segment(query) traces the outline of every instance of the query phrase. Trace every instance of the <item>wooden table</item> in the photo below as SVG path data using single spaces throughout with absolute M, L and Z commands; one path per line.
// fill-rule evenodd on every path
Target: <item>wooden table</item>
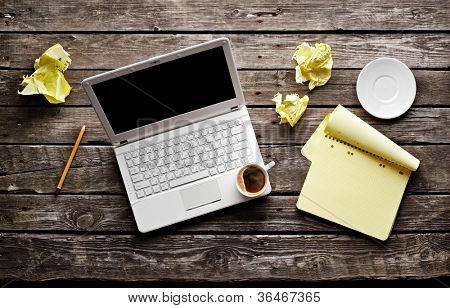
M 447 1 L 426 2 L 421 0 L 395 1 L 385 0 L 349 1 L 280 1 L 276 3 L 267 0 L 225 1 L 221 5 L 199 0 L 153 1 L 123 0 L 111 5 L 110 1 L 62 0 L 53 5 L 47 0 L 20 1 L 4 0 L 0 6 L 0 277 L 3 282 L 71 281 L 214 282 L 298 282 L 417 279 L 442 278 L 449 275 L 450 218 L 450 101 L 449 84 L 450 9 Z M 109 141 L 80 84 L 81 79 L 97 73 L 222 36 L 230 38 L 251 118 L 265 161 L 275 160 L 277 164 L 271 172 L 273 192 L 270 196 L 144 235 L 137 231 Z M 326 113 L 330 112 L 339 102 L 420 159 L 422 164 L 409 181 L 392 234 L 384 244 L 365 236 L 298 211 L 295 203 L 310 164 L 299 151 Z M 361 68 L 370 61 L 383 56 L 398 58 L 411 68 L 416 78 L 418 89 L 414 106 L 403 116 L 394 120 L 379 120 L 367 114 L 358 103 L 355 90 L 356 78 Z M 295 128 L 279 124 L 270 98 L 277 92 L 307 94 L 307 87 L 295 84 L 293 66 L 290 59 L 296 45 L 305 42 L 327 42 L 332 48 L 334 59 L 333 75 L 328 84 L 309 93 L 310 103 L 305 115 Z M 71 55 L 73 62 L 65 76 L 74 88 L 65 104 L 52 106 L 39 96 L 25 97 L 17 95 L 22 75 L 31 73 L 33 62 L 45 49 L 59 41 Z M 87 131 L 60 196 L 54 197 L 53 192 L 79 129 L 85 123 Z M 174 91 L 182 80 L 174 79 Z

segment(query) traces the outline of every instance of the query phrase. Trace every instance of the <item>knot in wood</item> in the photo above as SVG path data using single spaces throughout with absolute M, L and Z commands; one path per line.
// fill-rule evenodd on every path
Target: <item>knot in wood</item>
M 89 229 L 93 226 L 95 221 L 93 216 L 91 215 L 93 214 L 83 214 L 77 218 L 76 223 L 77 228 L 82 229 Z
M 233 261 L 239 260 L 238 256 L 239 252 L 235 249 L 227 247 L 217 247 L 211 249 L 207 252 L 205 257 L 206 259 L 206 263 L 208 267 L 213 268 L 217 270 L 224 270 L 228 269 L 230 263 Z

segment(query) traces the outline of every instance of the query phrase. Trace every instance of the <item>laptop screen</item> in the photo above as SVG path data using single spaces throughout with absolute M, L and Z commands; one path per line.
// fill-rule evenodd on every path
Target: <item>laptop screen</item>
M 93 90 L 107 117 L 115 134 L 121 133 L 168 118 L 232 99 L 236 97 L 223 48 L 218 47 L 160 64 L 115 78 L 92 85 Z

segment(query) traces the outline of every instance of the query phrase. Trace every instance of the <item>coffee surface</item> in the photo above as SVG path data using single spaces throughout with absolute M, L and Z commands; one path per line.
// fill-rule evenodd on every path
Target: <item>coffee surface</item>
M 265 182 L 265 176 L 263 172 L 259 168 L 250 166 L 244 170 L 242 177 L 244 181 L 245 190 L 251 193 L 256 193 L 260 191 L 264 188 Z

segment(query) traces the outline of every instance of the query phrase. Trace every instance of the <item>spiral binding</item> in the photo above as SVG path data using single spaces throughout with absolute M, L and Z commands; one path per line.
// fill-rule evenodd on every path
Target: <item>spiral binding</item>
M 353 145 L 338 138 L 336 138 L 328 134 L 325 134 L 325 138 L 327 138 L 329 139 L 348 146 L 354 149 L 356 149 L 364 153 L 368 154 L 372 156 L 388 162 L 403 168 L 405 168 L 399 164 L 385 158 L 373 153 L 359 147 Z M 379 166 L 385 168 L 385 165 L 380 163 Z M 403 174 L 403 172 L 399 170 L 399 174 Z M 352 155 L 353 155 L 353 153 L 349 153 Z

